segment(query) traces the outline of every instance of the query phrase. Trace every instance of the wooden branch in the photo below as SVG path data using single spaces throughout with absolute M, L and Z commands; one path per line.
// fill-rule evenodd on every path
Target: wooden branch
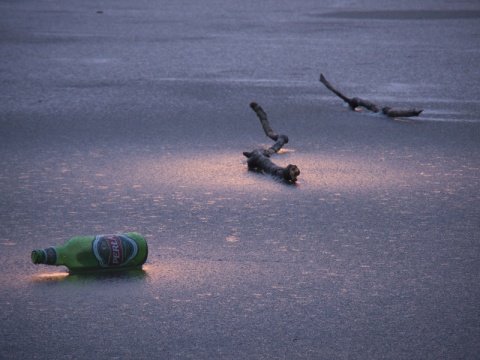
M 271 175 L 288 183 L 295 183 L 300 173 L 300 171 L 296 165 L 289 164 L 287 167 L 281 167 L 273 163 L 270 159 L 270 155 L 276 153 L 289 141 L 287 136 L 282 134 L 277 135 L 271 128 L 266 113 L 257 103 L 253 102 L 249 105 L 255 112 L 260 120 L 263 130 L 267 136 L 276 142 L 274 145 L 267 149 L 258 149 L 251 152 L 245 152 L 242 154 L 248 158 L 247 162 L 249 170 L 260 171 Z
M 377 113 L 381 110 L 379 106 L 369 101 L 355 97 L 356 98 L 353 98 L 349 104 L 352 110 L 356 110 L 354 109 L 358 107 L 363 107 L 375 113 Z
M 417 116 L 424 110 L 414 109 L 404 110 L 391 108 L 389 107 L 383 107 L 382 112 L 386 115 L 392 117 L 408 117 Z
M 251 152 L 244 152 L 243 154 L 248 158 L 247 162 L 249 170 L 263 172 L 271 175 L 281 180 L 285 181 L 289 183 L 294 183 L 297 181 L 297 177 L 300 175 L 300 171 L 296 165 L 289 164 L 285 167 L 278 166 L 271 161 L 269 156 L 265 150 L 258 149 Z
M 414 109 L 405 110 L 399 109 L 395 109 L 388 107 L 381 107 L 369 101 L 363 99 L 357 98 L 350 98 L 346 96 L 342 93 L 333 87 L 329 81 L 325 78 L 323 74 L 320 74 L 320 81 L 330 90 L 339 97 L 346 102 L 353 111 L 358 107 L 363 107 L 375 113 L 381 112 L 386 115 L 390 117 L 406 117 L 417 116 L 424 110 Z
M 329 81 L 320 73 L 320 80 L 326 87 L 343 100 L 348 103 L 349 107 L 353 110 L 360 106 L 368 109 L 376 113 L 382 110 L 380 107 L 366 100 L 358 98 L 350 98 L 346 96 L 342 93 L 333 87 Z
M 250 106 L 255 112 L 260 120 L 261 123 L 266 136 L 270 137 L 272 140 L 277 141 L 278 137 L 272 130 L 268 121 L 266 112 L 257 104 L 253 101 L 250 105 Z M 288 138 L 287 141 L 288 143 Z
M 326 79 L 322 73 L 320 75 L 320 82 L 322 82 L 326 87 L 343 100 L 349 104 L 351 103 L 352 99 L 349 98 L 344 95 L 339 91 L 334 88 Z

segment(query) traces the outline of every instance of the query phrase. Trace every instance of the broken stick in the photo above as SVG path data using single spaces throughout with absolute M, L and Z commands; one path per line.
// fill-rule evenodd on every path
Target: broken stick
M 323 74 L 320 74 L 320 80 L 326 87 L 343 100 L 348 104 L 351 110 L 354 110 L 358 107 L 363 107 L 375 113 L 382 111 L 382 113 L 390 117 L 406 117 L 417 116 L 424 110 L 414 109 L 405 110 L 401 109 L 396 109 L 388 107 L 381 107 L 369 101 L 355 97 L 356 98 L 350 98 L 346 96 L 342 93 L 333 87 L 329 81 L 325 78 Z
M 282 134 L 277 135 L 271 128 L 265 112 L 257 103 L 253 102 L 249 105 L 255 112 L 260 120 L 263 130 L 268 137 L 275 141 L 274 145 L 267 149 L 257 149 L 250 152 L 243 152 L 243 155 L 248 158 L 247 162 L 249 170 L 264 172 L 288 183 L 295 183 L 300 173 L 300 171 L 296 165 L 289 164 L 288 166 L 282 167 L 275 164 L 270 160 L 270 155 L 276 153 L 289 141 L 287 136 Z

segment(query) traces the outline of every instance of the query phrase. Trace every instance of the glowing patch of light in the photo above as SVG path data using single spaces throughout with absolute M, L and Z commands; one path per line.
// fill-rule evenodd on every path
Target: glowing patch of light
M 234 153 L 230 152 L 224 153 L 207 153 L 203 154 L 191 153 L 153 158 L 139 158 L 129 164 L 129 172 L 131 176 L 124 180 L 132 182 L 128 186 L 139 189 L 156 189 L 160 186 L 195 190 L 235 190 L 256 193 L 284 191 L 289 188 L 268 176 L 248 171 L 245 159 L 240 152 Z M 405 169 L 405 164 L 401 167 L 384 157 L 380 155 L 374 159 L 369 155 L 355 154 L 329 154 L 303 153 L 294 150 L 286 149 L 279 154 L 272 155 L 272 159 L 278 166 L 285 166 L 289 164 L 296 164 L 300 169 L 301 173 L 298 179 L 298 189 L 304 190 L 353 191 L 365 191 L 381 188 L 390 188 L 400 186 L 414 186 L 409 169 Z M 136 171 L 131 171 L 133 162 Z
M 40 273 L 42 274 L 37 274 L 32 277 L 33 282 L 56 282 L 65 280 L 69 275 L 69 273 Z

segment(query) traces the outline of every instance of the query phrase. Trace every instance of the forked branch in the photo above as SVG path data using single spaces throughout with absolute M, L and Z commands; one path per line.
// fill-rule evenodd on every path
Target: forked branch
M 353 98 L 349 98 L 339 91 L 333 87 L 329 81 L 325 78 L 323 74 L 320 74 L 320 82 L 324 84 L 327 88 L 343 100 L 348 104 L 351 110 L 354 110 L 359 107 L 363 107 L 375 113 L 381 112 L 386 115 L 390 117 L 408 117 L 417 116 L 424 110 L 414 109 L 410 109 L 406 110 L 400 109 L 396 109 L 388 107 L 381 107 L 371 102 L 357 97 Z

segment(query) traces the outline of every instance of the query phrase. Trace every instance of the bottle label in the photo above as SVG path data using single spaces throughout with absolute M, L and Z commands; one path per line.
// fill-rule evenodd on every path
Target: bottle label
M 101 267 L 117 267 L 126 265 L 138 254 L 138 246 L 135 241 L 125 235 L 116 234 L 118 235 L 100 235 L 96 237 L 93 243 L 93 251 Z

